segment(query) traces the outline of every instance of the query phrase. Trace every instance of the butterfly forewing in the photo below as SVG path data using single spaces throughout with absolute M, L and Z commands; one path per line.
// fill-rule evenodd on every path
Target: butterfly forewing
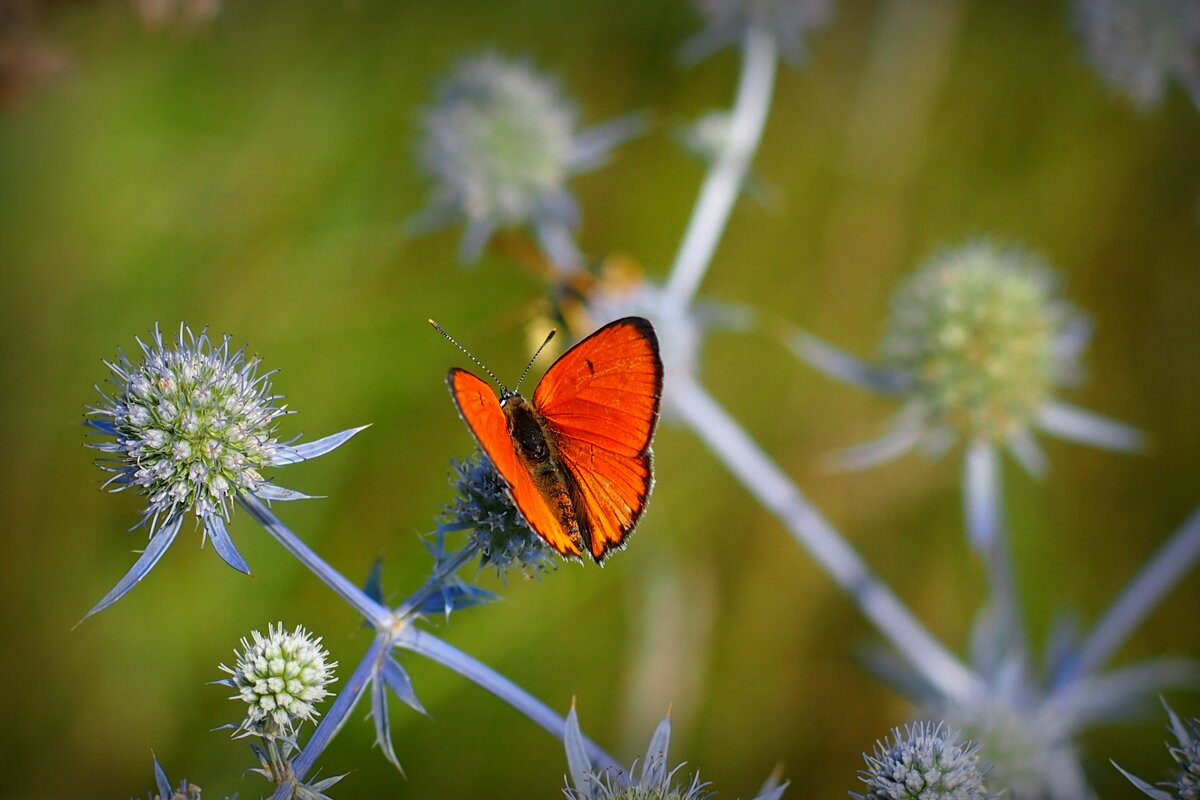
M 662 368 L 656 335 L 648 320 L 640 318 L 624 318 L 602 328 L 565 353 L 548 371 L 534 392 L 533 405 L 556 435 L 559 458 L 576 482 L 582 501 L 575 514 L 586 517 L 591 531 L 591 553 L 598 562 L 611 549 L 621 545 L 640 517 L 652 485 L 650 443 L 657 421 L 662 388 Z
M 477 441 L 506 483 L 514 503 L 535 531 L 541 535 L 554 549 L 564 556 L 579 557 L 581 553 L 558 519 L 550 510 L 534 482 L 527 467 L 521 461 L 513 445 L 504 413 L 492 388 L 482 380 L 466 370 L 455 368 L 450 370 L 447 379 L 453 397 L 461 415 Z

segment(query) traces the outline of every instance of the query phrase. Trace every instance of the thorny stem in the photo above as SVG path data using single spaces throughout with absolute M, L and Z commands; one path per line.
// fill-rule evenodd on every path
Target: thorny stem
M 1055 683 L 1057 687 L 1069 686 L 1073 679 L 1087 675 L 1103 667 L 1125 640 L 1200 558 L 1200 509 L 1196 509 L 1188 519 L 1150 559 L 1109 608 L 1087 637 L 1076 657 L 1056 677 Z
M 725 466 L 762 505 L 773 513 L 847 594 L 872 623 L 929 683 L 947 698 L 964 698 L 978 683 L 978 677 L 941 645 L 878 576 L 873 574 L 851 546 L 723 408 L 691 376 L 675 374 L 669 395 L 676 411 Z
M 446 579 L 454 574 L 477 554 L 480 546 L 474 541 L 464 546 L 456 552 L 443 564 L 435 567 L 433 574 L 397 608 L 394 614 L 394 619 L 401 620 L 407 618 L 416 609 L 432 594 L 440 589 Z
M 716 247 L 724 231 L 734 203 L 740 193 L 753 156 L 760 142 L 772 96 L 777 60 L 777 48 L 773 34 L 760 26 L 752 25 L 745 35 L 743 64 L 730 124 L 728 142 L 707 173 L 682 243 L 670 272 L 666 288 L 667 300 L 682 309 L 689 306 L 707 270 Z
M 515 708 L 561 741 L 565 731 L 565 720 L 545 704 L 493 669 L 425 631 L 406 625 L 393 641 L 395 646 L 413 651 L 435 661 L 469 679 Z M 611 767 L 620 768 L 620 763 L 591 740 L 585 736 L 584 741 L 593 766 L 601 770 Z
M 392 624 L 392 615 L 388 609 L 371 598 L 361 589 L 328 564 L 292 532 L 257 498 L 248 494 L 239 496 L 239 502 L 255 519 L 265 529 L 293 555 L 377 628 L 389 628 Z

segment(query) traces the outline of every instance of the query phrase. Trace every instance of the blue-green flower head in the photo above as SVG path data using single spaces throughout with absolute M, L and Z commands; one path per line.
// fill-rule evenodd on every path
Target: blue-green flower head
M 535 573 L 552 569 L 555 563 L 552 549 L 533 530 L 513 502 L 505 483 L 489 459 L 478 450 L 469 460 L 453 464 L 455 471 L 453 481 L 456 491 L 456 498 L 444 511 L 446 530 L 469 530 L 470 541 L 481 554 L 481 565 L 492 566 L 501 577 L 510 569 L 516 568 L 526 573 Z
M 987 789 L 984 779 L 985 767 L 981 766 L 976 745 L 960 741 L 957 735 L 940 725 L 918 722 L 901 729 L 894 729 L 891 738 L 877 742 L 873 755 L 863 755 L 867 767 L 860 772 L 860 778 L 867 788 L 863 794 L 850 794 L 860 800 L 990 800 L 993 796 Z
M 337 663 L 331 660 L 319 637 L 315 637 L 299 625 L 289 634 L 281 624 L 269 626 L 267 636 L 253 630 L 250 639 L 241 639 L 242 651 L 235 651 L 235 664 L 232 668 L 222 664 L 219 668 L 232 676 L 219 682 L 238 691 L 232 698 L 247 704 L 246 715 L 234 735 L 282 736 L 291 737 L 299 723 L 313 720 L 319 715 L 314 705 L 332 694 L 325 688 L 336 680 L 334 673 Z
M 612 146 L 629 137 L 638 126 L 623 121 L 580 132 L 579 109 L 554 80 L 523 61 L 488 54 L 462 60 L 440 87 L 436 104 L 425 109 L 422 116 L 421 163 L 433 183 L 430 208 L 416 220 L 417 227 L 434 227 L 460 220 L 468 223 L 460 254 L 466 261 L 474 261 L 496 229 L 531 225 L 554 257 L 578 258 L 576 253 L 555 252 L 551 245 L 578 222 L 576 205 L 566 186 L 570 177 L 604 163 Z
M 990 763 L 988 778 L 1012 797 L 1033 800 L 1070 800 L 1089 796 L 1091 791 L 1081 765 L 1079 749 L 1071 737 L 1080 727 L 1077 719 L 1066 709 L 1029 698 L 1012 697 L 993 691 L 946 704 L 940 709 L 947 723 L 978 744 Z
M 671 721 L 669 716 L 661 720 L 654 733 L 641 764 L 635 762 L 629 774 L 613 769 L 602 771 L 594 769 L 590 763 L 576 712 L 573 706 L 567 717 L 564 740 L 571 782 L 564 790 L 564 795 L 571 800 L 705 800 L 715 794 L 709 783 L 701 781 L 698 772 L 685 777 L 679 775 L 685 764 L 669 767 L 668 754 L 671 731 Z M 768 780 L 754 800 L 779 800 L 787 787 L 773 778 Z
M 139 341 L 145 358 L 135 366 L 125 357 L 111 366 L 117 393 L 93 411 L 106 420 L 116 441 L 93 446 L 115 457 L 110 467 L 116 473 L 113 484 L 121 488 L 132 487 L 149 499 L 144 515 L 152 528 L 188 510 L 203 520 L 219 515 L 227 518 L 230 500 L 240 492 L 254 492 L 265 483 L 262 471 L 280 457 L 275 421 L 286 412 L 272 393 L 268 375 L 257 375 L 258 359 L 245 360 L 243 351 L 230 352 L 228 336 L 217 345 L 202 331 L 198 336 L 182 326 L 175 342 L 167 343 L 157 329 L 150 344 Z
M 111 391 L 100 391 L 102 402 L 89 408 L 87 424 L 112 439 L 89 444 L 105 454 L 97 463 L 113 475 L 105 485 L 113 491 L 132 489 L 148 499 L 140 522 L 149 528 L 151 543 L 130 573 L 89 613 L 94 613 L 117 600 L 148 572 L 176 536 L 186 515 L 197 518 L 224 561 L 244 572 L 250 571 L 234 546 L 225 523 L 230 516 L 232 503 L 251 496 L 267 501 L 304 499 L 307 495 L 275 485 L 264 476 L 266 468 L 298 462 L 327 453 L 364 428 L 350 429 L 304 445 L 279 442 L 276 421 L 289 412 L 272 391 L 269 372 L 260 374 L 258 358 L 246 358 L 244 350 L 231 350 L 229 336 L 215 343 L 203 329 L 198 335 L 181 323 L 177 336 L 168 340 L 157 327 L 148 343 L 138 339 L 142 358 L 135 363 L 123 353 L 114 362 L 106 362 L 111 371 Z
M 902 283 L 892 298 L 891 311 L 881 349 L 885 365 L 911 376 L 914 401 L 920 405 L 932 426 L 955 430 L 970 439 L 982 437 L 999 442 L 1029 427 L 1054 386 L 1068 382 L 1080 372 L 1076 350 L 1056 346 L 1080 314 L 1058 296 L 1055 274 L 1038 259 L 1022 249 L 977 242 L 940 252 Z
M 1077 25 L 1088 61 L 1110 87 L 1128 97 L 1138 109 L 1145 111 L 1158 104 L 1165 93 L 1169 81 L 1175 79 L 1185 88 L 1194 103 L 1200 103 L 1200 6 L 1190 0 L 1077 0 L 1074 4 Z
M 684 57 L 690 60 L 702 58 L 724 46 L 742 41 L 750 29 L 759 29 L 770 33 L 782 55 L 794 63 L 802 59 L 806 51 L 806 43 L 809 35 L 825 26 L 832 16 L 834 0 L 695 0 L 695 4 L 707 23 L 706 30 L 684 45 Z
M 1200 800 L 1200 718 L 1193 718 L 1185 722 L 1163 699 L 1163 704 L 1169 719 L 1168 729 L 1176 739 L 1176 745 L 1168 745 L 1168 750 L 1176 766 L 1172 781 L 1159 783 L 1157 787 L 1133 775 L 1114 763 L 1117 768 L 1142 792 L 1155 800 Z

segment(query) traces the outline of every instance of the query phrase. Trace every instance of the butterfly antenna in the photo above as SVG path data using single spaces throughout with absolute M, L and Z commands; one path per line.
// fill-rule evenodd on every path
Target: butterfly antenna
M 513 391 L 518 393 L 521 384 L 527 375 L 530 369 L 542 351 L 556 335 L 558 329 L 551 329 L 546 338 L 530 360 L 522 373 Z
M 432 319 L 428 319 L 429 324 L 466 355 L 496 383 L 504 395 L 511 394 L 505 386 L 494 373 L 473 354 L 463 346 L 440 326 L 437 322 Z

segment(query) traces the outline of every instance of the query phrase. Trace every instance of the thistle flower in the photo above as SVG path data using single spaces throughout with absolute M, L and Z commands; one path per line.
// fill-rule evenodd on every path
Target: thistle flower
M 555 564 L 551 549 L 532 529 L 513 503 L 505 483 L 488 458 L 479 450 L 465 462 L 453 464 L 455 475 L 452 482 L 456 489 L 455 501 L 444 509 L 445 523 L 443 530 L 470 530 L 469 545 L 481 552 L 481 566 L 490 565 L 502 577 L 508 569 L 517 568 L 526 573 L 545 571 L 553 568 Z M 442 548 L 440 543 L 434 548 L 435 558 L 440 556 Z
M 947 722 L 977 743 L 990 760 L 989 778 L 1013 797 L 1028 800 L 1051 798 L 1055 800 L 1080 800 L 1091 795 L 1080 761 L 1080 752 L 1070 736 L 1076 732 L 1068 721 L 1043 712 L 1051 708 L 1030 697 L 1023 703 L 995 692 L 947 704 L 940 708 Z
M 1177 746 L 1168 746 L 1168 750 L 1176 765 L 1174 780 L 1157 784 L 1165 788 L 1160 789 L 1133 775 L 1113 762 L 1114 766 L 1143 793 L 1157 800 L 1197 800 L 1200 796 L 1200 718 L 1192 718 L 1185 724 L 1164 699 L 1163 704 L 1169 719 L 1168 729 L 1176 738 Z
M 460 259 L 474 263 L 496 229 L 530 225 L 546 253 L 560 269 L 576 269 L 582 262 L 570 232 L 579 222 L 576 202 L 565 186 L 570 177 L 604 164 L 612 148 L 638 131 L 642 124 L 629 116 L 580 132 L 578 110 L 555 81 L 525 63 L 487 54 L 462 61 L 440 87 L 436 104 L 422 113 L 421 163 L 433 183 L 429 208 L 410 222 L 417 230 L 430 229 L 461 220 L 468 225 L 460 246 Z
M 748 30 L 755 28 L 767 31 L 774 39 L 781 54 L 793 64 L 802 60 L 806 53 L 806 41 L 809 35 L 827 24 L 833 13 L 834 0 L 696 0 L 696 7 L 707 22 L 707 29 L 683 45 L 683 58 L 688 61 L 697 61 L 726 46 L 743 40 Z
M 276 420 L 288 412 L 271 391 L 270 373 L 258 374 L 258 358 L 246 359 L 244 350 L 231 351 L 228 335 L 215 344 L 203 329 L 198 336 L 182 324 L 173 343 L 166 341 L 157 326 L 149 344 L 138 339 L 143 357 L 136 365 L 123 353 L 114 362 L 105 362 L 112 372 L 113 393 L 100 390 L 102 403 L 89 407 L 87 425 L 115 439 L 89 445 L 107 455 L 97 463 L 113 476 L 103 485 L 115 492 L 131 488 L 148 499 L 140 524 L 149 528 L 150 544 L 132 570 L 89 612 L 89 616 L 113 603 L 146 575 L 176 536 L 187 513 L 192 512 L 221 557 L 234 568 L 249 573 L 249 569 L 235 547 L 226 526 L 232 501 L 249 494 L 267 501 L 305 499 L 307 495 L 275 485 L 263 476 L 265 468 L 300 462 L 331 451 L 364 428 L 350 429 L 313 442 L 295 446 L 278 442 Z
M 985 545 L 995 533 L 998 501 L 996 449 L 1004 446 L 1028 472 L 1038 477 L 1044 472 L 1046 457 L 1033 435 L 1034 430 L 1112 450 L 1133 451 L 1141 446 L 1142 434 L 1127 426 L 1056 400 L 1054 390 L 1077 382 L 1081 374 L 1080 355 L 1092 332 L 1087 318 L 1059 295 L 1057 277 L 1042 261 L 1021 248 L 976 241 L 937 253 L 901 284 L 893 296 L 879 363 L 869 365 L 811 336 L 801 335 L 792 344 L 798 354 L 822 372 L 875 392 L 896 397 L 903 405 L 888 431 L 877 440 L 842 451 L 836 459 L 840 467 L 852 469 L 883 463 L 919 447 L 932 457 L 942 454 L 961 438 L 968 443 L 965 480 L 971 541 Z
M 960 743 L 957 734 L 944 728 L 943 724 L 916 722 L 902 730 L 894 728 L 891 740 L 878 741 L 872 756 L 864 755 L 867 769 L 860 771 L 860 778 L 867 788 L 864 794 L 849 793 L 860 800 L 987 800 L 996 796 L 988 792 L 984 782 L 985 767 L 980 764 L 977 745 L 968 742 Z
M 333 672 L 338 662 L 329 661 L 329 654 L 322 644 L 320 637 L 314 637 L 300 625 L 288 634 L 280 623 L 269 627 L 265 637 L 257 631 L 251 632 L 251 640 L 241 638 L 242 652 L 235 651 L 235 667 L 219 666 L 232 677 L 216 682 L 238 690 L 232 699 L 239 699 L 248 705 L 245 718 L 234 735 L 255 735 L 271 738 L 278 736 L 291 737 L 299 724 L 319 716 L 314 705 L 332 694 L 325 687 L 336 680 Z
M 688 779 L 677 781 L 676 776 L 686 764 L 681 763 L 672 768 L 668 768 L 668 754 L 671 726 L 669 715 L 660 722 L 653 735 L 639 771 L 636 761 L 629 775 L 611 769 L 601 772 L 593 769 L 589 760 L 574 705 L 566 720 L 564 742 L 572 786 L 564 787 L 564 795 L 571 800 L 705 800 L 715 794 L 696 772 Z M 779 800 L 788 785 L 770 778 L 753 800 Z
M 1200 105 L 1200 6 L 1191 0 L 1077 0 L 1074 4 L 1076 21 L 1087 60 L 1109 86 L 1127 96 L 1139 110 L 1145 111 L 1160 103 L 1170 79 L 1178 80 L 1195 104 Z

